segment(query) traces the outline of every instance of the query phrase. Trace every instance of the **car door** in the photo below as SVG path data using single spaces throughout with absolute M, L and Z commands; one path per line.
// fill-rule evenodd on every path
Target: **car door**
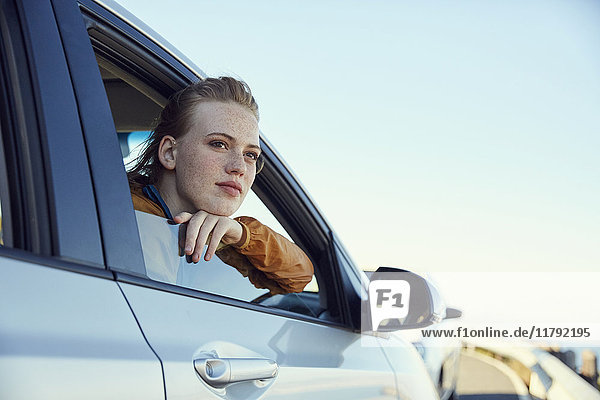
M 81 8 L 95 54 L 97 64 L 86 77 L 86 87 L 91 88 L 90 80 L 96 80 L 94 90 L 81 97 L 81 102 L 97 98 L 103 84 L 111 109 L 105 104 L 94 104 L 94 120 L 83 121 L 85 134 L 94 133 L 97 145 L 88 147 L 92 176 L 106 174 L 107 179 L 93 181 L 102 232 L 117 226 L 128 233 L 124 240 L 104 240 L 103 249 L 120 287 L 129 303 L 149 344 L 162 361 L 167 398 L 209 398 L 248 399 L 264 395 L 268 398 L 397 398 L 395 376 L 390 364 L 377 344 L 366 347 L 361 343 L 358 328 L 351 323 L 341 275 L 328 226 L 281 159 L 264 139 L 260 142 L 266 159 L 265 168 L 255 183 L 254 192 L 262 204 L 314 262 L 318 289 L 280 298 L 270 298 L 254 288 L 247 281 L 245 290 L 223 292 L 219 285 L 198 287 L 194 284 L 150 279 L 147 273 L 158 258 L 147 253 L 156 249 L 141 242 L 136 230 L 148 232 L 146 220 L 159 217 L 137 215 L 133 210 L 118 146 L 118 137 L 147 129 L 147 117 L 177 89 L 199 77 L 186 66 L 192 64 L 181 56 L 165 50 L 169 45 L 148 39 L 150 30 L 114 4 L 110 10 L 95 3 L 83 1 Z M 223 366 L 230 368 L 232 382 L 228 385 L 209 379 Z M 174 246 L 168 231 L 164 237 L 153 237 L 168 246 Z M 112 117 L 114 123 L 108 137 L 106 123 Z M 163 219 L 161 229 L 170 230 Z M 81 108 L 92 109 L 90 105 L 81 104 Z M 83 79 L 74 84 L 77 90 Z M 178 255 L 169 253 L 165 258 Z M 124 109 L 134 104 L 134 109 Z
M 68 44 L 63 43 L 56 19 L 62 12 L 47 0 L 3 1 L 0 6 L 0 198 L 2 217 L 0 254 L 0 397 L 14 399 L 95 399 L 104 398 L 127 399 L 160 399 L 165 397 L 160 362 L 146 343 L 132 312 L 106 263 L 86 149 L 71 73 L 75 67 L 64 57 Z M 69 3 L 73 10 L 78 13 L 76 3 Z
M 164 219 L 139 213 L 138 224 L 144 235 L 151 235 L 153 240 L 142 239 L 146 269 L 156 271 L 157 259 L 160 267 L 168 264 L 163 249 L 171 249 L 172 258 L 181 260 L 176 282 L 165 283 L 121 275 L 121 285 L 150 343 L 163 361 L 167 396 L 209 398 L 211 394 L 231 399 L 271 398 L 314 398 L 333 399 L 396 398 L 394 374 L 375 339 L 371 347 L 366 347 L 358 334 L 345 323 L 337 305 L 326 300 L 329 292 L 335 292 L 335 280 L 329 283 L 317 277 L 318 291 L 265 297 L 263 291 L 252 287 L 246 279 L 235 280 L 236 271 L 223 264 L 206 263 L 188 264 L 177 252 L 177 228 L 168 225 Z M 319 270 L 318 275 L 333 267 L 324 256 L 330 250 L 324 241 L 323 256 L 318 256 L 318 249 L 307 249 Z M 210 381 L 219 371 L 220 366 L 229 366 L 232 382 Z M 161 228 L 173 230 L 169 240 L 155 241 Z M 287 232 L 297 243 L 305 243 L 298 233 L 289 229 L 290 225 L 282 221 L 288 227 Z M 187 266 L 185 272 L 200 275 L 200 279 L 185 280 L 180 271 Z

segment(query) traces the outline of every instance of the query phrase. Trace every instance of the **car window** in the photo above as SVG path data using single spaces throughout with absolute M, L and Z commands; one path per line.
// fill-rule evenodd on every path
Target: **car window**
M 211 261 L 189 262 L 189 258 L 183 255 L 179 247 L 179 227 L 167 224 L 167 219 L 137 211 L 136 216 L 146 270 L 146 276 L 150 279 L 182 287 L 220 295 L 239 300 L 248 301 L 270 298 L 268 289 L 255 287 L 248 277 L 248 266 L 244 266 L 244 260 L 233 261 L 233 257 L 227 257 L 228 263 L 221 261 L 227 250 L 219 251 Z M 133 71 L 118 67 L 104 54 L 97 52 L 96 56 L 112 114 L 126 170 L 131 169 L 151 130 L 156 119 L 170 94 L 153 88 L 148 79 L 143 79 Z M 317 317 L 323 310 L 319 305 L 318 285 L 315 276 L 307 287 L 305 298 L 289 299 L 298 295 L 273 296 L 266 306 L 286 309 Z M 292 237 L 254 192 L 250 191 L 238 212 L 234 216 L 251 216 L 292 242 Z
M 269 292 L 264 289 L 257 289 L 248 284 L 247 279 L 243 278 L 240 273 L 217 257 L 208 262 L 202 260 L 197 264 L 187 262 L 185 257 L 177 255 L 180 251 L 177 242 L 178 227 L 166 224 L 166 219 L 135 211 L 148 275 L 153 279 L 186 287 L 210 292 L 242 300 L 252 300 Z M 250 190 L 239 210 L 231 217 L 246 216 L 251 216 L 294 243 L 290 235 L 254 192 Z M 123 160 L 127 170 L 131 169 L 151 131 L 136 131 L 126 135 L 122 133 L 120 141 Z M 305 291 L 314 293 L 318 292 L 318 285 L 314 275 L 312 281 L 306 286 Z M 156 261 L 160 259 L 168 267 L 164 268 Z M 158 255 L 156 248 L 166 254 Z
M 188 288 L 204 291 L 246 301 L 251 301 L 268 293 L 268 289 L 259 289 L 250 284 L 247 279 L 235 267 L 224 262 L 217 256 L 208 261 L 202 260 L 194 264 L 189 258 L 182 254 L 179 240 L 184 226 L 170 225 L 165 218 L 138 211 L 135 211 L 139 229 L 147 276 L 151 279 Z
M 243 216 L 251 216 L 257 219 L 269 227 L 289 240 L 294 242 L 289 234 L 280 223 L 277 219 L 254 192 L 250 191 L 239 209 L 232 217 Z M 315 293 L 318 292 L 318 284 L 315 276 L 314 275 L 311 281 L 304 289 L 305 292 L 311 292 Z

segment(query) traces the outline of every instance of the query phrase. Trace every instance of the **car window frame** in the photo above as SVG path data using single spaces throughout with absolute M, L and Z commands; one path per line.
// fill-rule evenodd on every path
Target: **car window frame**
M 12 231 L 18 234 L 13 243 L 15 248 L 2 248 L 2 253 L 13 258 L 74 270 L 79 266 L 86 274 L 91 270 L 104 276 L 104 263 L 96 213 L 96 208 L 74 95 L 61 37 L 57 27 L 54 10 L 51 4 L 25 0 L 19 2 L 8 0 L 3 3 L 2 28 L 3 54 L 2 71 L 6 85 L 3 89 L 11 106 L 8 129 L 3 129 L 5 152 L 10 152 L 10 165 L 14 172 L 8 179 L 12 197 L 11 202 Z
M 340 274 L 333 271 L 337 265 L 330 238 L 330 229 L 317 209 L 282 160 L 269 143 L 261 138 L 261 142 L 265 163 L 272 166 L 270 179 L 257 178 L 255 192 L 273 214 L 290 233 L 298 231 L 298 225 L 303 227 L 301 235 L 292 238 L 297 242 L 315 248 L 309 233 L 317 233 L 321 240 L 317 262 L 327 266 L 322 269 L 326 284 L 319 283 L 320 293 L 327 296 L 323 301 L 328 309 L 340 314 L 340 321 L 324 320 L 279 309 L 274 309 L 210 293 L 150 280 L 140 273 L 133 273 L 121 265 L 109 265 L 118 281 L 124 282 L 201 299 L 312 322 L 340 327 L 348 328 L 348 324 L 340 310 L 344 308 L 344 300 L 341 296 L 343 292 L 338 288 L 339 280 L 335 277 Z M 84 0 L 79 5 L 86 17 L 93 19 L 94 29 L 102 29 L 106 35 L 115 34 L 120 45 L 129 46 L 129 50 L 136 52 L 136 57 L 152 65 L 154 69 L 167 74 L 171 71 L 173 80 L 181 79 L 186 84 L 201 78 L 201 74 L 190 70 L 176 58 L 165 52 L 163 47 L 159 46 L 129 24 L 98 4 Z M 111 204 L 111 213 L 99 213 L 102 227 L 106 224 L 125 224 L 123 219 L 118 220 L 114 215 L 127 215 L 127 229 L 129 233 L 137 226 L 128 188 L 125 182 L 118 182 L 118 187 L 113 188 L 120 201 Z M 105 241 L 103 247 L 108 260 L 115 251 L 125 251 L 128 255 L 129 262 L 133 261 L 137 265 L 143 265 L 143 255 L 140 247 L 127 243 L 113 243 Z M 96 117 L 111 121 L 111 139 L 103 132 L 103 140 L 110 142 L 102 151 L 111 151 L 110 159 L 121 158 L 121 153 L 108 104 L 96 111 Z M 106 96 L 93 54 L 89 54 L 87 70 L 95 69 L 93 76 L 93 92 L 89 92 L 91 96 Z M 98 186 L 99 182 L 94 182 L 98 205 L 107 204 L 106 191 Z M 108 180 L 112 182 L 125 180 L 124 169 L 120 171 L 112 170 Z M 90 155 L 90 168 L 94 170 L 101 167 L 101 157 Z M 302 213 L 295 213 L 287 207 L 281 207 L 286 203 L 300 206 Z M 270 202 L 265 202 L 265 194 L 267 190 L 273 190 L 276 185 L 277 196 L 268 195 Z M 81 119 L 86 133 L 90 122 Z M 89 147 L 88 152 L 95 152 L 99 148 Z M 135 236 L 139 246 L 139 237 L 136 229 Z M 80 98 L 79 102 L 86 102 L 86 98 Z M 296 226 L 290 230 L 290 224 Z M 122 162 L 118 162 L 122 169 Z

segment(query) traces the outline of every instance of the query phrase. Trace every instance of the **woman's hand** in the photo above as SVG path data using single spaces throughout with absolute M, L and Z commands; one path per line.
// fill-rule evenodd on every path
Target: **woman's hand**
M 212 257 L 217 249 L 218 244 L 222 241 L 225 245 L 238 244 L 242 239 L 243 233 L 243 229 L 240 223 L 230 218 L 211 214 L 201 210 L 194 214 L 183 212 L 173 217 L 174 222 L 179 224 L 188 223 L 185 237 L 184 248 L 184 253 L 191 256 L 193 262 L 199 261 L 205 245 L 210 238 L 204 260 L 209 261 Z

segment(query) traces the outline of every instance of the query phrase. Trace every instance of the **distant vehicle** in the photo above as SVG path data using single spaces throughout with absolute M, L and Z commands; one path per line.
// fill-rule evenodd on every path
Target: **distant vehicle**
M 368 280 L 352 261 L 337 236 L 273 147 L 264 138 L 260 139 L 266 166 L 254 184 L 255 201 L 265 213 L 257 218 L 274 219 L 309 256 L 315 265 L 315 281 L 302 293 L 270 297 L 239 276 L 235 280 L 217 265 L 199 264 L 191 273 L 214 271 L 184 284 L 167 283 L 148 277 L 152 268 L 170 263 L 175 233 L 164 219 L 134 212 L 122 158 L 132 133 L 148 131 L 169 95 L 205 75 L 191 62 L 116 3 L 85 0 L 5 0 L 0 5 L 0 130 L 0 201 L 2 213 L 2 243 L 0 255 L 0 397 L 10 399 L 192 399 L 307 399 L 369 399 L 437 400 L 438 394 L 417 351 L 411 344 L 394 335 L 361 335 L 361 305 Z M 138 225 L 156 224 L 155 238 L 139 238 Z

